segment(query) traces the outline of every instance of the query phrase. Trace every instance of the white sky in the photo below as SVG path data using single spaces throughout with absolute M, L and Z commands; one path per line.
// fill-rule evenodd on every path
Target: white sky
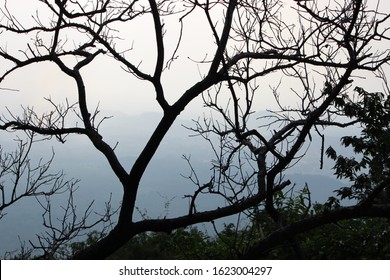
M 147 83 L 138 80 L 122 70 L 118 64 L 109 59 L 101 57 L 84 70 L 88 93 L 88 100 L 93 104 L 100 102 L 102 109 L 113 111 L 120 111 L 132 114 L 137 114 L 147 111 L 160 111 L 154 99 L 154 89 Z M 30 66 L 7 77 L 2 86 L 16 89 L 20 92 L 1 91 L 0 104 L 33 104 L 37 107 L 42 106 L 43 98 L 50 96 L 56 101 L 62 101 L 66 97 L 71 100 L 75 100 L 76 93 L 73 81 L 60 72 L 55 66 L 47 63 L 43 64 Z M 183 36 L 183 43 L 178 53 L 179 59 L 172 66 L 171 70 L 164 73 L 164 84 L 168 101 L 173 102 L 188 88 L 199 80 L 202 65 L 195 63 L 189 59 L 198 60 L 212 56 L 215 48 L 213 39 L 205 22 L 204 16 L 198 13 L 187 18 Z M 154 43 L 154 34 L 152 21 L 148 19 L 136 24 L 135 28 L 127 27 L 121 35 L 125 37 L 129 32 L 131 39 L 127 41 L 128 45 L 123 48 L 128 48 L 133 44 L 134 50 L 126 55 L 135 58 L 134 63 L 142 62 L 141 67 L 152 73 L 154 65 L 155 52 Z M 21 14 L 32 13 L 36 10 L 36 1 L 8 0 L 9 9 Z M 179 26 L 176 19 L 168 30 L 165 38 L 166 44 L 167 56 L 173 51 L 173 47 L 179 36 Z M 19 46 L 14 38 L 10 38 L 7 42 L 8 49 L 21 48 L 26 46 Z M 201 107 L 201 103 L 199 102 L 190 109 L 195 110 L 196 107 Z M 23 21 L 28 22 L 28 17 L 24 16 Z M 0 40 L 4 43 L 4 35 Z
M 155 100 L 154 90 L 150 84 L 136 79 L 129 74 L 123 71 L 117 63 L 106 57 L 101 57 L 83 70 L 91 112 L 100 101 L 100 109 L 112 112 L 118 111 L 130 114 L 136 114 L 160 110 Z M 0 91 L 0 107 L 6 105 L 12 108 L 21 104 L 34 106 L 38 110 L 47 108 L 43 97 L 52 97 L 55 102 L 64 102 L 66 97 L 70 102 L 76 101 L 76 92 L 73 80 L 61 73 L 55 65 L 48 63 L 42 63 L 27 67 L 7 77 L 0 87 L 17 89 L 19 92 L 5 91 Z M 201 79 L 199 75 L 205 73 L 205 67 L 190 60 L 201 60 L 206 57 L 212 57 L 215 48 L 213 39 L 203 14 L 196 13 L 189 16 L 185 21 L 183 41 L 178 53 L 179 59 L 172 64 L 172 68 L 163 74 L 164 86 L 168 101 L 173 102 L 188 88 Z M 133 50 L 125 55 L 132 58 L 135 64 L 142 61 L 141 68 L 153 73 L 155 54 L 153 24 L 150 16 L 132 25 L 127 25 L 119 35 L 129 39 L 122 41 L 123 49 L 133 46 Z M 27 24 L 32 22 L 32 18 L 27 14 L 35 14 L 36 10 L 43 5 L 38 1 L 13 0 L 8 2 L 9 11 L 21 16 L 21 22 Z M 165 38 L 167 54 L 166 59 L 172 53 L 174 45 L 179 35 L 179 26 L 177 18 L 166 23 L 167 31 Z M 25 49 L 25 45 L 20 46 L 19 41 L 13 37 L 0 33 L 0 46 L 7 46 L 9 50 Z M 262 97 L 258 105 L 258 110 L 263 110 L 273 106 L 274 102 L 267 85 L 261 89 L 268 91 L 268 96 Z M 188 112 L 183 114 L 191 115 L 196 114 L 201 110 L 202 106 L 199 98 L 195 103 L 190 105 Z M 356 81 L 372 88 L 368 90 L 381 90 L 381 85 L 377 82 L 367 84 L 367 81 L 361 80 Z M 273 79 L 270 75 L 265 81 L 275 87 L 280 80 L 280 74 Z M 381 0 L 381 11 L 390 11 L 390 2 Z M 286 19 L 292 19 L 296 16 L 291 10 L 282 15 Z M 293 0 L 284 0 L 286 8 L 296 5 Z M 0 71 L 4 70 L 4 63 L 0 60 Z M 45 20 L 44 13 L 40 11 L 41 18 Z M 285 102 L 290 103 L 292 99 L 287 98 Z M 289 89 L 291 85 L 285 84 L 285 88 Z M 5 0 L 0 0 L 2 7 Z M 222 26 L 220 21 L 218 27 Z

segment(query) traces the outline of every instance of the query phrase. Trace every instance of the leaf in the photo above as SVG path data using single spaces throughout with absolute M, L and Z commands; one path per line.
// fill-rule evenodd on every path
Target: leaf
M 334 160 L 338 159 L 337 158 L 337 154 L 335 150 L 334 150 L 332 146 L 329 146 L 326 151 L 327 152 L 325 152 L 328 157 Z

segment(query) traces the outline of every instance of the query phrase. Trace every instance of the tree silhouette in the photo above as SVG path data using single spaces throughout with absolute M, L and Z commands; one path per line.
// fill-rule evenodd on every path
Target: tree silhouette
M 299 242 L 294 238 L 297 234 L 336 220 L 369 216 L 390 217 L 390 206 L 367 204 L 328 210 L 316 216 L 288 224 L 274 199 L 276 193 L 286 188 L 291 182 L 283 176 L 284 172 L 304 157 L 307 143 L 311 141 L 314 133 L 324 137 L 323 128 L 331 126 L 344 127 L 354 124 L 360 120 L 343 121 L 344 110 L 334 104 L 350 92 L 355 80 L 360 76 L 373 74 L 385 78 L 384 73 L 390 59 L 390 53 L 386 44 L 389 40 L 389 13 L 383 11 L 386 4 L 379 2 L 375 6 L 363 0 L 330 2 L 265 0 L 261 1 L 181 1 L 157 0 L 141 1 L 101 0 L 95 1 L 41 0 L 35 11 L 31 11 L 32 21 L 22 21 L 27 15 L 19 15 L 4 2 L 1 9 L 0 37 L 20 38 L 15 49 L 2 44 L 0 54 L 7 68 L 2 67 L 1 82 L 14 73 L 33 64 L 46 62 L 55 65 L 64 75 L 72 80 L 76 90 L 77 103 L 61 105 L 49 100 L 54 109 L 40 116 L 31 108 L 26 108 L 20 116 L 12 113 L 2 117 L 0 127 L 4 131 L 26 131 L 48 137 L 54 137 L 63 143 L 68 134 L 85 135 L 94 147 L 104 156 L 122 186 L 123 197 L 115 227 L 103 238 L 74 255 L 76 259 L 106 258 L 135 236 L 148 231 L 167 232 L 198 223 L 207 222 L 238 213 L 257 214 L 256 209 L 264 208 L 275 224 L 276 230 L 258 242 L 254 251 L 264 251 L 284 242 L 291 242 L 299 255 Z M 214 113 L 209 117 L 199 118 L 190 129 L 210 143 L 216 157 L 213 161 L 211 181 L 199 182 L 193 172 L 188 178 L 197 185 L 196 191 L 188 196 L 191 200 L 190 209 L 174 218 L 135 220 L 134 211 L 141 179 L 165 136 L 177 119 L 198 98 Z M 99 109 L 91 110 L 86 98 L 91 94 L 88 90 L 83 71 L 89 66 L 99 67 L 101 57 L 112 59 L 128 74 L 131 81 L 135 77 L 153 88 L 155 99 L 162 113 L 161 119 L 129 171 L 119 159 L 115 147 L 106 142 L 98 126 L 106 119 L 99 117 Z M 198 80 L 179 93 L 176 100 L 170 100 L 171 89 L 164 78 L 183 57 L 197 66 Z M 195 16 L 208 26 L 208 37 L 213 47 L 204 51 L 205 57 L 199 60 L 192 58 L 192 51 L 203 48 L 207 41 L 192 45 L 192 49 L 182 48 L 188 37 L 185 29 L 193 24 Z M 128 28 L 138 28 L 141 20 L 154 29 L 154 54 L 142 53 L 142 58 L 132 56 L 132 34 Z M 279 109 L 271 110 L 267 117 L 255 118 L 256 106 L 267 99 L 267 93 L 271 93 Z M 222 198 L 223 203 L 210 210 L 197 211 L 195 205 L 205 194 Z M 73 112 L 82 123 L 69 124 L 68 119 Z M 166 38 L 170 33 L 178 38 L 174 43 Z M 143 64 L 144 60 L 148 62 L 153 61 L 153 67 Z

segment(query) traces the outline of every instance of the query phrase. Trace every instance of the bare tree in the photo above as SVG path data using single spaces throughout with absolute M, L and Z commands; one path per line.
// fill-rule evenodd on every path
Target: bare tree
M 353 84 L 354 73 L 378 73 L 388 66 L 390 54 L 386 44 L 389 39 L 389 13 L 381 11 L 379 0 L 376 6 L 363 0 L 347 1 L 284 1 L 274 0 L 252 1 L 139 1 L 103 0 L 99 1 L 39 0 L 40 8 L 33 15 L 34 22 L 28 25 L 21 22 L 8 7 L 6 1 L 1 8 L 2 18 L 0 26 L 1 36 L 12 35 L 28 36 L 30 40 L 15 50 L 3 45 L 0 50 L 0 56 L 11 66 L 3 71 L 0 82 L 22 68 L 36 63 L 51 62 L 76 84 L 77 104 L 61 106 L 54 103 L 54 110 L 42 116 L 35 115 L 29 108 L 22 117 L 2 118 L 1 130 L 21 130 L 54 137 L 61 141 L 69 134 L 84 135 L 105 158 L 122 185 L 123 198 L 117 223 L 111 232 L 95 244 L 75 255 L 74 258 L 105 258 L 139 233 L 150 231 L 170 232 L 175 229 L 198 223 L 211 221 L 263 205 L 280 229 L 262 240 L 257 248 L 268 247 L 294 238 L 299 233 L 338 219 L 367 216 L 389 216 L 390 208 L 367 205 L 327 212 L 321 216 L 287 226 L 273 199 L 275 193 L 291 183 L 283 178 L 283 172 L 304 156 L 305 144 L 314 132 L 323 135 L 322 128 L 329 126 L 347 126 L 354 122 L 344 123 L 335 118 L 341 112 L 334 104 L 336 99 L 348 92 Z M 216 112 L 212 117 L 197 120 L 192 130 L 211 143 L 216 155 L 211 180 L 203 183 L 198 181 L 193 172 L 189 177 L 198 187 L 190 196 L 190 210 L 174 218 L 135 221 L 134 213 L 140 181 L 165 136 L 177 118 L 194 100 L 203 97 L 204 105 Z M 105 141 L 99 130 L 98 110 L 90 110 L 87 101 L 88 92 L 83 75 L 83 68 L 97 63 L 99 57 L 113 58 L 129 75 L 153 86 L 156 101 L 163 113 L 161 119 L 130 170 L 126 170 L 116 154 L 115 147 Z M 194 62 L 200 69 L 200 79 L 182 92 L 176 100 L 169 101 L 164 76 L 179 59 L 186 29 L 195 14 L 206 22 L 214 44 L 213 55 Z M 131 58 L 132 46 L 120 40 L 132 35 L 126 33 L 126 28 L 143 18 L 152 19 L 155 52 L 152 70 L 146 70 L 140 58 Z M 272 118 L 252 119 L 257 106 L 270 90 L 280 108 L 271 112 Z M 224 199 L 224 203 L 211 210 L 197 211 L 196 204 L 201 194 L 216 195 Z M 69 112 L 76 112 L 83 125 L 69 125 L 65 120 Z M 171 26 L 178 39 L 172 47 L 166 38 Z M 145 60 L 150 59 L 150 54 L 145 54 Z M 202 48 L 201 44 L 193 48 Z
M 46 162 L 41 159 L 34 165 L 29 157 L 30 152 L 34 141 L 34 133 L 31 133 L 27 142 L 21 139 L 17 139 L 17 149 L 13 152 L 8 153 L 0 146 L 0 163 L 1 169 L 0 176 L 1 180 L 0 185 L 1 196 L 0 213 L 0 218 L 7 214 L 2 211 L 21 200 L 23 197 L 30 197 L 51 196 L 62 191 L 67 185 L 73 183 L 69 180 L 64 180 L 64 173 L 59 173 L 53 174 L 49 173 L 49 169 L 54 157 L 54 152 L 50 159 Z M 8 187 L 7 183 L 11 184 Z
M 55 155 L 53 151 L 50 158 L 46 161 L 42 158 L 35 160 L 31 159 L 31 150 L 34 143 L 43 139 L 36 139 L 37 135 L 33 132 L 27 131 L 27 140 L 16 138 L 17 147 L 15 151 L 11 152 L 7 152 L 0 146 L 0 166 L 1 170 L 0 175 L 0 219 L 5 216 L 12 206 L 29 198 L 34 198 L 38 203 L 43 211 L 42 217 L 45 230 L 45 234 L 41 234 L 37 235 L 37 243 L 30 240 L 30 247 L 28 247 L 22 242 L 20 251 L 11 252 L 7 252 L 6 256 L 14 258 L 41 258 L 48 259 L 60 257 L 65 258 L 70 256 L 65 256 L 63 251 L 60 255 L 59 249 L 73 240 L 73 238 L 82 236 L 86 234 L 98 224 L 105 224 L 101 229 L 103 233 L 110 225 L 110 218 L 116 212 L 111 210 L 110 200 L 107 202 L 105 212 L 95 219 L 94 223 L 89 221 L 92 211 L 93 200 L 82 214 L 76 211 L 76 206 L 73 199 L 77 190 L 78 180 L 71 179 L 67 179 L 63 171 L 54 173 L 50 171 Z M 56 217 L 52 217 L 60 212 L 51 210 L 54 207 L 62 209 L 62 216 Z M 51 201 L 57 197 L 61 197 L 66 200 L 64 203 Z

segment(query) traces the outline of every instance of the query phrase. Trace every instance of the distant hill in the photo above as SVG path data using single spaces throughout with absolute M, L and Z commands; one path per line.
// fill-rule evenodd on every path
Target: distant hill
M 185 214 L 188 206 L 188 199 L 183 199 L 183 195 L 192 193 L 194 189 L 193 184 L 181 175 L 188 175 L 190 171 L 188 164 L 182 158 L 183 154 L 190 156 L 192 165 L 197 171 L 201 180 L 206 183 L 210 178 L 211 157 L 212 153 L 207 143 L 199 137 L 189 137 L 190 132 L 182 126 L 192 126 L 191 120 L 183 120 L 179 119 L 163 141 L 161 146 L 146 172 L 145 176 L 142 180 L 137 205 L 142 214 L 152 217 L 170 217 Z M 101 209 L 112 193 L 112 206 L 119 205 L 121 198 L 121 187 L 105 159 L 94 148 L 85 136 L 70 136 L 64 145 L 54 141 L 44 142 L 38 142 L 34 148 L 33 157 L 37 159 L 50 156 L 53 147 L 55 154 L 55 160 L 52 167 L 53 171 L 64 170 L 68 177 L 80 179 L 79 189 L 77 193 L 78 209 L 82 211 L 94 199 L 96 210 Z M 114 117 L 105 121 L 100 128 L 104 137 L 113 148 L 115 145 L 120 159 L 128 169 L 134 161 L 152 132 L 160 117 L 159 113 L 146 113 L 141 115 L 133 116 L 120 113 L 113 113 Z M 332 177 L 331 162 L 326 160 L 323 171 L 319 169 L 320 153 L 320 141 L 313 135 L 313 141 L 305 157 L 295 166 L 286 172 L 286 179 L 290 179 L 297 189 L 301 188 L 306 182 L 311 188 L 313 201 L 324 202 L 341 183 Z M 0 257 L 6 251 L 18 248 L 19 244 L 19 235 L 21 240 L 26 240 L 42 230 L 41 213 L 34 199 L 22 201 L 13 207 L 6 210 L 7 214 L 0 222 Z M 202 206 L 205 210 L 215 208 L 215 198 L 207 198 Z M 326 137 L 326 145 L 338 146 L 339 135 Z M 3 138 L 0 143 L 2 145 L 11 146 L 9 139 Z

